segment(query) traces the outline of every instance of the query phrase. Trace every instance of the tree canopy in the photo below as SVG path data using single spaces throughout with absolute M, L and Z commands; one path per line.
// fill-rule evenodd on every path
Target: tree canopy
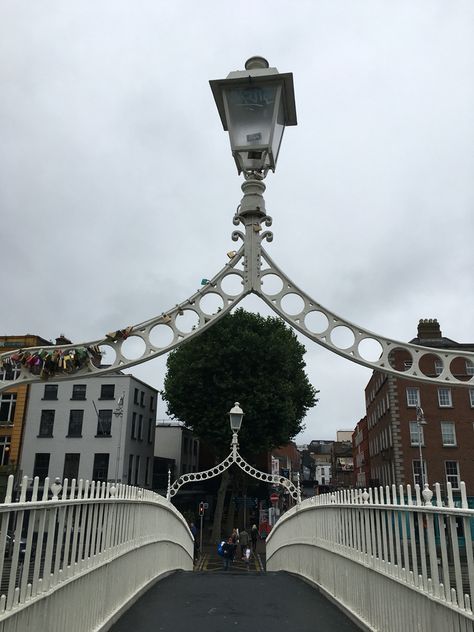
M 304 347 L 297 339 L 295 334 L 280 319 L 271 317 L 266 318 L 239 309 L 225 316 L 211 328 L 173 351 L 169 356 L 162 395 L 168 406 L 168 414 L 179 419 L 201 439 L 214 448 L 216 455 L 222 457 L 228 453 L 231 435 L 227 413 L 237 400 L 245 413 L 239 437 L 239 443 L 245 455 L 256 454 L 285 444 L 303 429 L 303 420 L 307 411 L 316 404 L 315 389 L 310 383 L 305 372 Z

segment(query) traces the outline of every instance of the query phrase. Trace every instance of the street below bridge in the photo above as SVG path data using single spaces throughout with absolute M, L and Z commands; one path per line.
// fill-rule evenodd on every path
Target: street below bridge
M 355 632 L 361 629 L 320 593 L 302 580 L 283 572 L 259 572 L 251 571 L 244 573 L 236 571 L 194 572 L 178 571 L 156 583 L 110 628 L 110 632 L 150 632 L 224 632 L 230 629 L 255 632 L 326 632 L 331 629 L 340 632 Z

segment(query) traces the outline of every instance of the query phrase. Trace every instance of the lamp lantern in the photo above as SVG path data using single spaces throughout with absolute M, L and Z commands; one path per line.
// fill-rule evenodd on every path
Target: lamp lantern
M 241 427 L 243 416 L 244 414 L 238 402 L 236 402 L 229 412 L 229 418 L 231 430 L 236 433 L 238 433 Z
M 276 68 L 270 68 L 266 58 L 255 56 L 246 61 L 245 70 L 231 72 L 226 79 L 209 81 L 224 129 L 229 132 L 231 148 L 239 174 L 257 174 L 264 178 L 269 168 L 274 172 L 285 126 L 297 124 L 292 72 L 280 74 Z

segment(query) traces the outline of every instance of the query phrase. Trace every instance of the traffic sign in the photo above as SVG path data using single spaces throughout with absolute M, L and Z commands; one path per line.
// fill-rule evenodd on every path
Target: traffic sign
M 279 495 L 275 493 L 273 493 L 270 495 L 270 499 L 272 503 L 274 503 L 278 502 L 279 498 Z

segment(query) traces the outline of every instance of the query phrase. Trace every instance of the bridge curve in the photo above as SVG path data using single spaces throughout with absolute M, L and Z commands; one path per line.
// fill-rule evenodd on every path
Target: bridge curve
M 286 573 L 256 573 L 238 574 L 219 572 L 184 573 L 180 572 L 166 578 L 154 586 L 145 594 L 110 628 L 110 632 L 148 632 L 157 628 L 157 620 L 161 630 L 173 632 L 220 632 L 237 629 L 242 630 L 282 632 L 293 630 L 300 632 L 326 632 L 331 629 L 340 632 L 352 632 L 361 631 L 359 627 L 324 596 L 299 579 Z

